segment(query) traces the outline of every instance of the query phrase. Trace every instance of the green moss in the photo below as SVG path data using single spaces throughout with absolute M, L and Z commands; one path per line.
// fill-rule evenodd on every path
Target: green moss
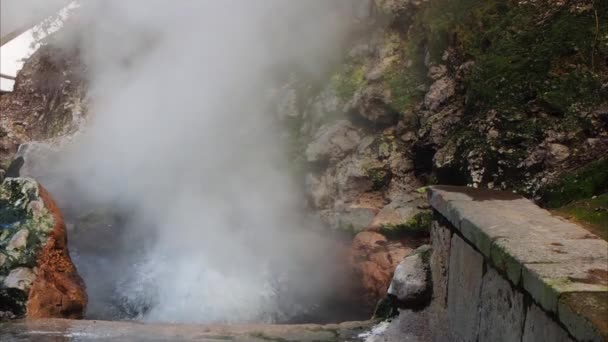
M 562 176 L 559 180 L 542 191 L 542 202 L 546 207 L 553 208 L 557 208 L 577 200 L 588 198 L 608 191 L 608 158 L 590 163 L 583 167 L 575 171 Z
M 443 63 L 440 58 L 448 45 L 456 49 L 449 55 L 462 61 L 474 60 L 475 64 L 462 83 L 466 99 L 465 115 L 459 125 L 453 128 L 453 141 L 458 140 L 458 156 L 466 156 L 472 149 L 480 149 L 489 154 L 496 154 L 489 147 L 485 138 L 479 139 L 469 127 L 479 126 L 478 120 L 485 120 L 489 112 L 494 112 L 493 124 L 500 132 L 496 139 L 507 153 L 496 157 L 508 163 L 500 166 L 509 179 L 508 185 L 516 187 L 522 171 L 516 167 L 526 155 L 523 151 L 533 147 L 545 138 L 547 127 L 557 128 L 581 139 L 593 128 L 588 118 L 581 114 L 608 100 L 608 88 L 602 87 L 606 73 L 606 66 L 599 62 L 608 59 L 608 1 L 595 1 L 592 9 L 571 12 L 568 6 L 551 8 L 539 3 L 518 4 L 505 0 L 476 1 L 472 0 L 435 0 L 427 3 L 415 17 L 413 27 L 408 33 L 409 47 L 427 52 L 431 63 Z M 465 129 L 472 140 L 466 142 L 458 135 Z
M 390 180 L 390 172 L 382 168 L 370 168 L 366 169 L 367 177 L 372 181 L 373 185 L 373 190 L 379 190 L 386 186 Z
M 386 77 L 386 83 L 391 92 L 391 100 L 390 104 L 397 112 L 403 112 L 413 108 L 418 103 L 423 99 L 425 93 L 426 79 L 424 69 L 413 67 L 407 67 L 400 63 L 387 72 Z
M 424 211 L 417 214 L 404 223 L 393 225 L 383 225 L 380 229 L 380 233 L 391 239 L 397 239 L 410 236 L 416 237 L 421 236 L 428 236 L 430 232 L 430 229 L 433 218 L 432 212 L 428 211 Z
M 427 70 L 424 64 L 424 58 L 425 52 L 422 46 L 422 37 L 417 30 L 413 29 L 408 33 L 407 37 L 399 38 L 403 41 L 399 47 L 395 48 L 397 57 L 386 71 L 384 77 L 387 88 L 390 90 L 391 97 L 390 106 L 395 110 L 402 113 L 411 109 L 423 99 L 428 81 L 426 74 Z
M 365 73 L 365 65 L 360 61 L 355 61 L 351 60 L 343 64 L 337 72 L 333 74 L 330 80 L 332 86 L 339 98 L 344 101 L 348 101 L 363 84 Z
M 593 11 L 588 11 L 581 14 L 574 14 L 564 9 L 552 15 L 549 20 L 539 20 L 540 10 L 532 5 L 510 6 L 504 1 L 490 1 L 496 12 L 503 12 L 502 16 L 484 22 L 486 28 L 463 44 L 464 50 L 475 58 L 476 66 L 467 81 L 467 92 L 469 109 L 499 108 L 501 112 L 516 112 L 532 101 L 536 101 L 553 111 L 563 114 L 573 114 L 574 104 L 590 105 L 598 102 L 602 97 L 606 98 L 606 91 L 602 89 L 594 60 L 599 59 L 603 52 L 595 48 L 596 42 L 596 19 Z M 479 26 L 472 21 L 464 27 L 463 31 L 470 31 Z M 598 6 L 598 10 L 608 17 L 608 8 Z M 602 30 L 607 31 L 602 24 Z
M 572 203 L 556 210 L 555 212 L 559 215 L 571 218 L 580 223 L 594 233 L 606 240 L 608 240 L 608 193 L 604 193 L 604 194 Z
M 398 307 L 396 301 L 393 297 L 388 296 L 379 300 L 374 311 L 372 319 L 382 320 L 386 320 L 394 317 L 399 314 Z

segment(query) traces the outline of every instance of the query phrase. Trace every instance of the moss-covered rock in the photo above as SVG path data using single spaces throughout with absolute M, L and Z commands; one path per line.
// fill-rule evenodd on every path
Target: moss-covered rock
M 0 296 L 2 300 L 0 306 L 0 318 L 14 318 L 24 316 L 27 312 L 28 317 L 49 318 L 82 317 L 86 303 L 86 296 L 82 281 L 76 272 L 67 252 L 65 227 L 56 207 L 45 190 L 35 180 L 24 178 L 6 178 L 0 186 Z
M 407 237 L 424 237 L 429 236 L 431 224 L 433 219 L 431 211 L 424 211 L 415 215 L 406 222 L 400 224 L 390 225 L 383 225 L 380 229 L 380 233 L 391 239 L 397 239 Z

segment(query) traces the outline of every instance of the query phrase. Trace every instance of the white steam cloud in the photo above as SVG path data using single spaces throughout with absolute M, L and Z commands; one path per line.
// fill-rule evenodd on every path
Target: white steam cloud
M 153 0 L 97 1 L 83 1 L 78 12 L 77 29 L 65 37 L 76 38 L 88 72 L 91 119 L 89 127 L 60 165 L 61 173 L 73 186 L 54 189 L 61 205 L 75 212 L 84 202 L 116 207 L 129 213 L 124 234 L 98 240 L 99 245 L 115 246 L 107 256 L 76 256 L 90 293 L 90 315 L 103 317 L 109 301 L 118 301 L 140 319 L 150 321 L 285 321 L 307 310 L 320 298 L 330 296 L 331 274 L 339 271 L 332 263 L 332 247 L 305 226 L 300 191 L 289 176 L 278 126 L 267 93 L 284 71 L 294 68 L 310 74 L 321 74 L 324 61 L 337 57 L 350 23 L 354 1 L 300 0 L 216 0 L 187 1 Z

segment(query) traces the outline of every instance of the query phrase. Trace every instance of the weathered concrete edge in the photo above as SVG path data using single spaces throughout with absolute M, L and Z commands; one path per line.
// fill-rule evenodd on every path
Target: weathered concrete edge
M 608 294 L 608 286 L 596 284 L 585 284 L 581 287 L 572 285 L 567 279 L 566 274 L 563 278 L 555 277 L 545 277 L 536 270 L 533 264 L 528 264 L 509 251 L 509 249 L 496 242 L 501 238 L 488 236 L 486 232 L 469 220 L 456 208 L 455 203 L 471 202 L 476 200 L 474 193 L 478 190 L 469 188 L 445 186 L 431 186 L 426 189 L 430 206 L 447 220 L 468 242 L 481 252 L 489 263 L 504 274 L 516 286 L 523 289 L 529 295 L 546 311 L 555 315 L 562 325 L 578 340 L 590 340 L 597 341 L 608 340 L 608 330 L 605 325 L 598 326 L 597 321 L 591 318 L 596 314 L 592 312 L 582 312 L 573 307 L 569 301 L 562 300 L 565 294 L 582 295 L 589 293 L 595 293 Z M 481 197 L 488 195 L 489 190 L 481 190 Z M 522 197 L 513 194 L 513 199 Z M 450 192 L 450 196 L 444 196 L 445 192 Z M 496 192 L 504 195 L 504 192 Z

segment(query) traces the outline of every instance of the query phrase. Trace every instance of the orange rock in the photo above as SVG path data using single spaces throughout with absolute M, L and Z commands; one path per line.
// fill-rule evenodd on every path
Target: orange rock
M 364 231 L 357 234 L 353 240 L 349 252 L 349 261 L 355 275 L 357 281 L 361 287 L 360 291 L 364 304 L 372 308 L 376 305 L 377 301 L 385 296 L 396 267 L 402 259 L 414 250 L 402 242 L 398 241 L 388 241 L 386 237 L 379 233 L 371 231 Z
M 54 220 L 54 228 L 49 234 L 47 242 L 40 251 L 37 258 L 37 274 L 30 290 L 27 305 L 27 318 L 82 318 L 84 314 L 88 300 L 83 280 L 78 274 L 68 252 L 66 228 L 61 214 L 50 194 L 39 184 L 39 192 L 45 206 L 52 215 Z

